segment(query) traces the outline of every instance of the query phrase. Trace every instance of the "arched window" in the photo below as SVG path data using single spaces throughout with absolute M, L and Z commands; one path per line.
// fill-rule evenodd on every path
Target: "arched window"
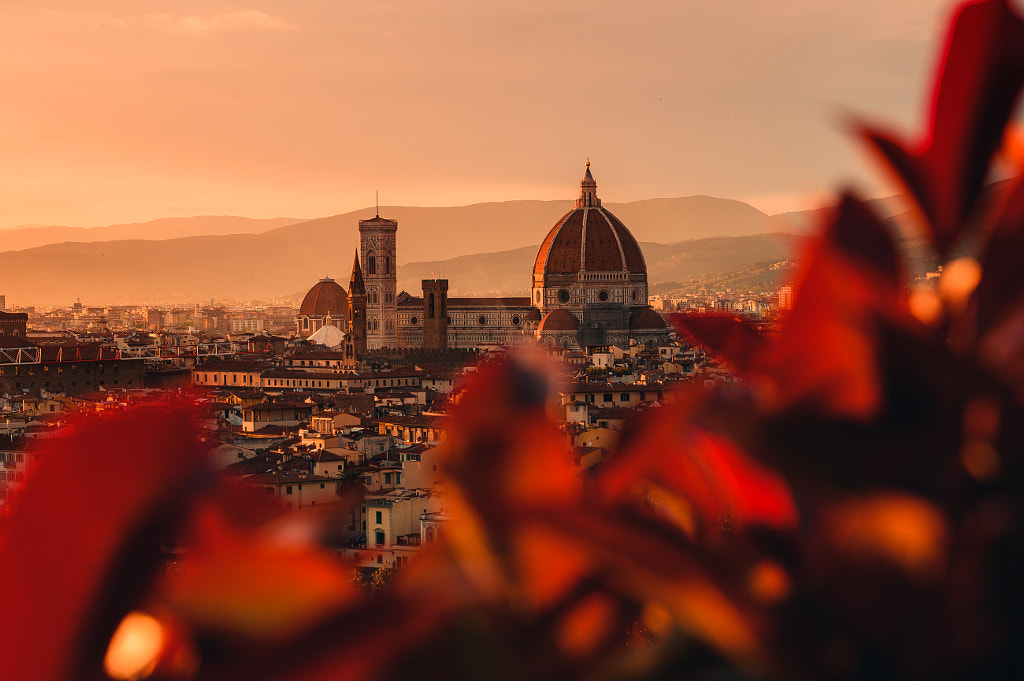
M 384 256 L 384 273 L 386 274 L 390 274 L 390 257 L 388 256 Z
M 371 251 L 367 256 L 367 270 L 368 274 L 372 275 L 376 275 L 376 257 Z
M 434 293 L 430 293 L 428 301 L 428 318 L 435 318 L 435 298 Z

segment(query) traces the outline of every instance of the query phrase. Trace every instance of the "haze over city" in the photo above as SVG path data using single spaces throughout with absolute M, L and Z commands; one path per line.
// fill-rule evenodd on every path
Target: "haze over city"
M 520 199 L 573 199 L 583 160 L 593 159 L 605 199 L 618 202 L 703 194 L 744 200 L 768 213 L 806 208 L 839 184 L 852 180 L 869 195 L 889 194 L 852 143 L 844 126 L 849 114 L 889 123 L 907 133 L 925 107 L 947 3 L 930 0 L 844 4 L 801 1 L 712 3 L 524 2 L 494 4 L 452 0 L 433 2 L 161 2 L 7 2 L 0 11 L 9 67 L 0 76 L 4 125 L 0 127 L 0 229 L 34 223 L 89 227 L 175 216 L 230 214 L 258 218 L 327 216 L 370 206 L 378 189 L 383 204 L 441 206 Z

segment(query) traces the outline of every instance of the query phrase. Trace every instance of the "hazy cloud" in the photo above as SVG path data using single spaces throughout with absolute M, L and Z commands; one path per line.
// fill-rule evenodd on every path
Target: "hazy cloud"
M 269 15 L 261 11 L 253 9 L 245 9 L 206 16 L 175 16 L 167 14 L 150 15 L 150 19 L 166 27 L 175 32 L 200 35 L 220 31 L 249 29 L 272 30 L 290 30 L 297 27 L 281 18 Z

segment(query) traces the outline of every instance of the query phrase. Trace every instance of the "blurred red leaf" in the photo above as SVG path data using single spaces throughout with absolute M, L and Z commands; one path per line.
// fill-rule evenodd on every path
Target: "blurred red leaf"
M 0 667 L 7 678 L 61 681 L 78 676 L 85 668 L 98 670 L 105 644 L 121 617 L 146 588 L 159 558 L 158 546 L 167 529 L 179 520 L 200 473 L 205 470 L 206 458 L 190 410 L 181 406 L 139 407 L 124 414 L 83 421 L 71 436 L 54 442 L 30 480 L 15 512 L 0 557 L 0 582 L 8 586 L 0 591 Z M 128 555 L 132 556 L 131 569 L 126 572 Z
M 889 134 L 864 126 L 862 134 L 885 158 L 913 196 L 931 227 L 931 236 L 940 252 L 945 254 L 961 233 L 965 222 L 975 205 L 988 173 L 990 160 L 997 149 L 1024 80 L 1024 22 L 1005 0 L 987 0 L 963 5 L 950 32 L 932 101 L 930 127 L 923 140 L 909 148 Z
M 734 315 L 722 313 L 708 313 L 706 314 L 676 314 L 671 316 L 671 321 L 680 334 L 704 345 L 712 354 L 725 360 L 742 374 L 756 365 L 766 344 L 764 336 L 743 319 Z

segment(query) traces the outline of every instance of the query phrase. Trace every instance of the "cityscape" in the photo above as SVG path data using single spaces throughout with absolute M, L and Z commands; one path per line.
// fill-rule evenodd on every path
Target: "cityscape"
M 649 295 L 645 258 L 629 229 L 602 205 L 588 160 L 575 208 L 555 223 L 535 257 L 530 295 L 519 297 L 448 297 L 448 279 L 423 280 L 420 292 L 397 291 L 399 222 L 379 215 L 358 222 L 360 238 L 346 287 L 327 276 L 314 282 L 297 307 L 284 301 L 239 301 L 190 307 L 88 306 L 77 303 L 68 309 L 11 308 L 0 313 L 0 410 L 7 447 L 2 460 L 11 464 L 0 481 L 0 515 L 7 515 L 24 487 L 29 465 L 14 443 L 57 437 L 73 415 L 123 409 L 166 392 L 200 389 L 209 408 L 216 455 L 228 472 L 298 509 L 337 503 L 340 481 L 362 475 L 368 495 L 341 554 L 357 546 L 366 565 L 393 567 L 422 545 L 411 536 L 437 530 L 445 513 L 434 488 L 435 449 L 446 441 L 447 408 L 457 400 L 465 376 L 521 347 L 539 347 L 563 370 L 567 386 L 553 406 L 566 440 L 566 456 L 582 469 L 600 461 L 632 415 L 661 405 L 681 386 L 734 380 L 728 368 L 675 333 L 666 314 L 683 311 L 737 314 L 766 329 L 792 304 L 792 288 L 780 267 L 777 291 L 724 290 L 673 298 Z M 393 497 L 412 507 L 432 497 L 419 514 L 403 511 L 402 522 L 366 523 L 370 507 Z
M 0 75 L 5 94 L 0 193 L 0 678 L 15 681 L 330 681 L 712 681 L 1021 679 L 1024 667 L 1024 269 L 1024 145 L 1018 104 L 1024 90 L 1024 13 L 1010 0 L 816 5 L 805 0 L 719 5 L 662 2 L 349 3 L 206 0 L 73 3 L 0 7 L 12 68 Z M 854 164 L 854 148 L 872 163 L 868 173 Z

